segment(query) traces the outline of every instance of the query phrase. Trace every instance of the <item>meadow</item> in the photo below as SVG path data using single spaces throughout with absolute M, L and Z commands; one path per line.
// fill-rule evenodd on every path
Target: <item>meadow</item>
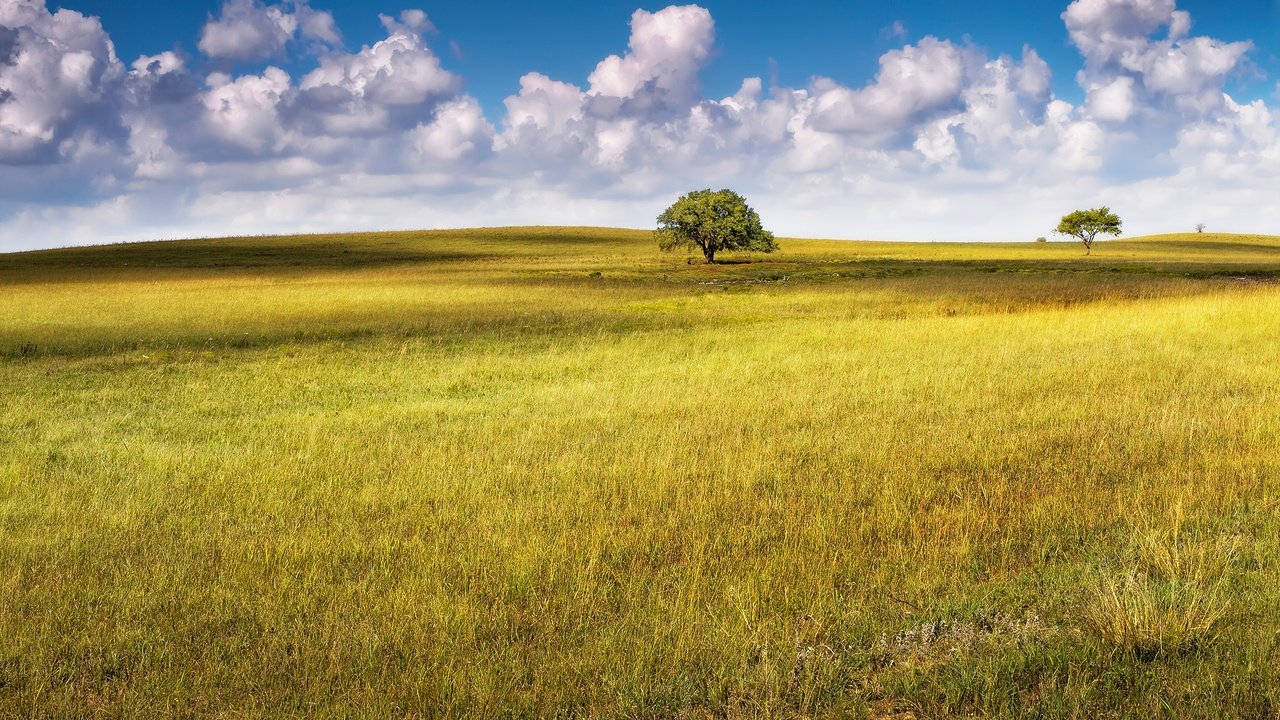
M 650 232 L 583 228 L 506 229 L 178 241 L 0 255 L 0 717 L 7 718 L 1225 718 L 1280 718 L 1280 237 L 1177 234 L 1098 243 L 1089 257 L 1074 243 L 924 244 L 781 239 L 777 254 L 727 256 L 716 266 L 658 251 Z

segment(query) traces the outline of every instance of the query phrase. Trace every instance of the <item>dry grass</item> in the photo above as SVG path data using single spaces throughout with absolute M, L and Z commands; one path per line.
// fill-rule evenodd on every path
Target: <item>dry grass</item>
M 780 254 L 705 267 L 659 253 L 644 233 L 577 228 L 209 241 L 0 256 L 0 717 L 36 717 L 1270 717 L 1278 706 L 1280 407 L 1280 299 L 1274 238 L 1178 237 L 1099 244 L 1091 258 L 1060 242 L 1011 246 L 785 242 Z
M 1219 630 L 1231 607 L 1231 570 L 1238 553 L 1239 543 L 1236 538 L 1224 537 L 1199 542 L 1184 535 L 1180 522 L 1175 521 L 1170 530 L 1151 529 L 1136 534 L 1133 564 L 1118 576 L 1103 580 L 1087 612 L 1087 619 L 1104 644 L 1144 660 L 1153 660 L 1161 656 L 1174 656 L 1204 648 L 1219 637 Z

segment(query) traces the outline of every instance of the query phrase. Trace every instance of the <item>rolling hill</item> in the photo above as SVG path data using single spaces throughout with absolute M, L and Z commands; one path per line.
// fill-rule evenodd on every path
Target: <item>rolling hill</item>
M 1280 237 L 1176 234 L 1098 243 L 1089 258 L 1074 244 L 922 244 L 781 239 L 781 251 L 709 265 L 658 252 L 649 232 L 593 228 L 501 228 L 481 230 L 204 240 L 77 248 L 0 256 L 0 716 L 11 717 L 1116 717 L 1268 717 L 1280 706 L 1280 518 Z

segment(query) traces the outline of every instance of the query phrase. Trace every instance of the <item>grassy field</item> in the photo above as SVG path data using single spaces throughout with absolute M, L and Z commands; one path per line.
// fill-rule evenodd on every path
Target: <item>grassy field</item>
M 1280 702 L 1280 237 L 1181 235 L 1099 243 L 1090 257 L 1069 243 L 1009 245 L 783 241 L 781 252 L 707 265 L 660 253 L 648 232 L 549 228 L 188 241 L 0 255 L 0 717 L 501 718 L 1279 718 Z

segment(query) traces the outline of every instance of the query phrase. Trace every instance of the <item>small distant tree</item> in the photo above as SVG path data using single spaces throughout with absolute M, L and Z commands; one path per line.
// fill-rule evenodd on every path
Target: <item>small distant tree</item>
M 670 251 L 683 247 L 690 249 L 696 247 L 702 252 L 708 263 L 714 263 L 716 254 L 723 250 L 748 250 L 768 253 L 778 249 L 773 234 L 763 229 L 759 216 L 746 202 L 742 196 L 728 189 L 716 191 L 706 189 L 693 191 L 682 196 L 657 218 L 658 228 L 656 234 L 661 250 Z
M 1195 227 L 1196 233 L 1200 234 L 1204 232 L 1206 227 L 1204 223 L 1198 223 Z
M 1043 236 L 1041 236 L 1036 238 L 1035 242 L 1038 243 L 1047 243 L 1047 238 Z
M 1120 235 L 1122 223 L 1118 215 L 1113 213 L 1105 206 L 1100 208 L 1085 210 L 1078 210 L 1062 217 L 1055 231 L 1056 233 L 1077 238 L 1083 243 L 1086 249 L 1086 255 L 1090 254 L 1093 241 L 1099 234 Z

